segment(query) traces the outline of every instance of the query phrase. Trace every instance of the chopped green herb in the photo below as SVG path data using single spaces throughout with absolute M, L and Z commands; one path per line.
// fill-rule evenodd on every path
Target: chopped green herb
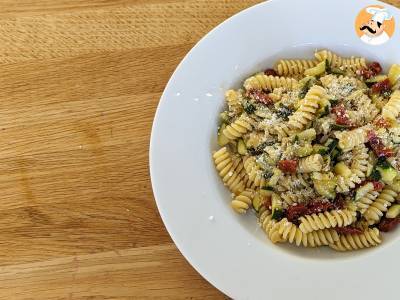
M 283 120 L 287 121 L 289 116 L 293 114 L 293 110 L 286 106 L 281 104 L 277 112 L 278 117 L 282 118 Z
M 379 171 L 375 169 L 373 169 L 372 174 L 371 172 L 370 179 L 371 179 L 375 181 L 377 181 L 381 179 L 381 175 Z
M 338 139 L 334 139 L 327 145 L 328 149 L 328 153 L 332 153 L 334 149 L 338 146 L 338 141 L 339 143 Z
M 377 162 L 376 166 L 380 167 L 384 169 L 391 168 L 391 166 L 389 162 L 387 161 L 385 157 L 379 157 L 377 161 Z
M 248 114 L 252 114 L 256 111 L 256 107 L 252 104 L 248 102 L 247 101 L 244 105 L 244 107 L 243 107 L 246 113 Z
M 332 107 L 337 105 L 339 103 L 339 99 L 336 99 L 334 98 L 329 100 L 331 104 Z
M 268 170 L 267 170 L 263 173 L 263 177 L 266 179 L 268 179 L 272 177 L 273 174 L 274 173 Z
M 339 130 L 337 131 L 349 130 L 350 127 L 345 125 L 343 125 L 333 124 L 332 126 L 332 130 Z
M 330 62 L 326 59 L 325 61 L 325 65 L 326 73 L 329 74 L 333 71 L 332 70 Z
M 276 209 L 273 211 L 272 218 L 273 219 L 279 221 L 283 219 L 284 217 L 284 213 L 282 209 Z
M 263 190 L 274 191 L 273 187 L 269 186 L 266 186 L 262 187 Z

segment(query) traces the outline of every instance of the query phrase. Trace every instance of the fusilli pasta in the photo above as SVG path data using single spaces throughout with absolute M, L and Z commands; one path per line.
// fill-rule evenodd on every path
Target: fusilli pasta
M 353 211 L 345 209 L 335 211 L 309 215 L 305 216 L 299 218 L 300 222 L 299 229 L 304 233 L 308 233 L 316 230 L 320 230 L 328 228 L 348 226 L 354 222 L 356 218 L 356 213 Z
M 313 86 L 306 95 L 302 103 L 297 111 L 293 115 L 289 117 L 289 121 L 288 126 L 296 130 L 302 130 L 310 124 L 316 117 L 317 110 L 319 109 L 319 103 L 327 97 L 326 92 L 322 87 L 318 86 Z
M 373 224 L 377 223 L 387 210 L 392 204 L 396 199 L 400 191 L 392 185 L 387 185 L 373 203 L 372 202 L 366 211 L 365 210 L 364 216 L 369 224 Z
M 276 66 L 275 69 L 277 73 L 281 76 L 295 75 L 299 75 L 303 74 L 306 69 L 316 66 L 317 62 L 316 60 L 280 60 Z
M 365 58 L 359 57 L 355 57 L 345 58 L 341 57 L 334 53 L 328 50 L 323 50 L 318 52 L 317 53 L 316 51 L 315 56 L 318 61 L 322 61 L 326 60 L 330 63 L 332 67 L 347 69 L 354 71 L 364 68 L 368 67 L 367 66 Z
M 289 89 L 294 89 L 298 85 L 298 81 L 296 79 L 269 75 L 262 74 L 257 74 L 249 78 L 244 82 L 244 86 L 246 90 L 259 90 L 272 91 L 276 88 L 280 88 L 281 87 Z
M 390 99 L 386 105 L 385 104 L 382 110 L 382 114 L 384 118 L 392 120 L 396 120 L 400 112 L 400 90 L 395 90 L 397 91 L 394 91 Z
M 365 248 L 368 248 L 379 245 L 381 243 L 380 234 L 379 230 L 376 228 L 368 229 L 361 234 L 352 234 L 340 235 L 339 240 L 334 243 L 328 246 L 337 251 L 346 251 L 357 250 Z
M 291 244 L 295 244 L 298 246 L 302 245 L 305 247 L 315 247 L 333 244 L 339 240 L 339 235 L 335 230 L 331 229 L 326 229 L 313 231 L 309 233 L 304 233 L 294 224 L 290 222 L 285 218 L 273 225 L 273 231 L 276 232 L 277 231 L 281 240 L 286 241 Z
M 388 74 L 383 74 L 378 63 L 368 63 L 364 58 L 354 57 L 344 58 L 328 50 L 316 51 L 314 59 L 287 59 L 278 61 L 274 68 L 247 78 L 238 90 L 228 90 L 225 94 L 226 109 L 220 113 L 217 140 L 220 149 L 212 154 L 215 167 L 223 183 L 232 193 L 231 206 L 238 214 L 244 214 L 251 209 L 255 211 L 260 225 L 273 243 L 286 243 L 307 247 L 325 246 L 338 251 L 356 250 L 378 245 L 381 241 L 379 231 L 391 230 L 400 214 L 400 90 L 399 65 L 393 65 Z
M 250 189 L 246 189 L 246 190 L 242 192 L 238 195 L 234 197 L 231 203 L 232 208 L 238 213 L 242 214 L 247 212 L 247 211 L 250 207 L 252 203 L 252 200 L 254 196 L 254 190 Z

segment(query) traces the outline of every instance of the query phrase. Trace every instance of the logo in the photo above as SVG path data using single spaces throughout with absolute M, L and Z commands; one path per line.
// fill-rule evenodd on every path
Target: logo
M 355 26 L 356 32 L 360 39 L 367 44 L 372 45 L 381 45 L 389 41 L 393 35 L 395 30 L 395 21 L 393 16 L 390 10 L 380 5 L 373 5 L 365 8 L 361 10 L 356 19 Z

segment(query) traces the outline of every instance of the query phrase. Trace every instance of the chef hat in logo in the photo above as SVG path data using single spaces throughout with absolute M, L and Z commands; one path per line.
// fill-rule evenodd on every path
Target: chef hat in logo
M 385 20 L 391 20 L 393 16 L 392 15 L 388 10 L 384 8 L 373 7 L 369 7 L 365 9 L 369 14 L 373 15 L 372 18 L 373 21 L 383 24 Z

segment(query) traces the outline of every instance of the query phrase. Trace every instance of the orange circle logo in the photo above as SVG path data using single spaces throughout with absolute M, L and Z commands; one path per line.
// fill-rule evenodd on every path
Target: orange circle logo
M 379 5 L 371 5 L 361 10 L 356 19 L 355 26 L 356 32 L 360 39 L 367 44 L 372 45 L 381 45 L 389 41 L 393 35 L 395 30 L 395 20 L 390 10 L 383 6 Z

